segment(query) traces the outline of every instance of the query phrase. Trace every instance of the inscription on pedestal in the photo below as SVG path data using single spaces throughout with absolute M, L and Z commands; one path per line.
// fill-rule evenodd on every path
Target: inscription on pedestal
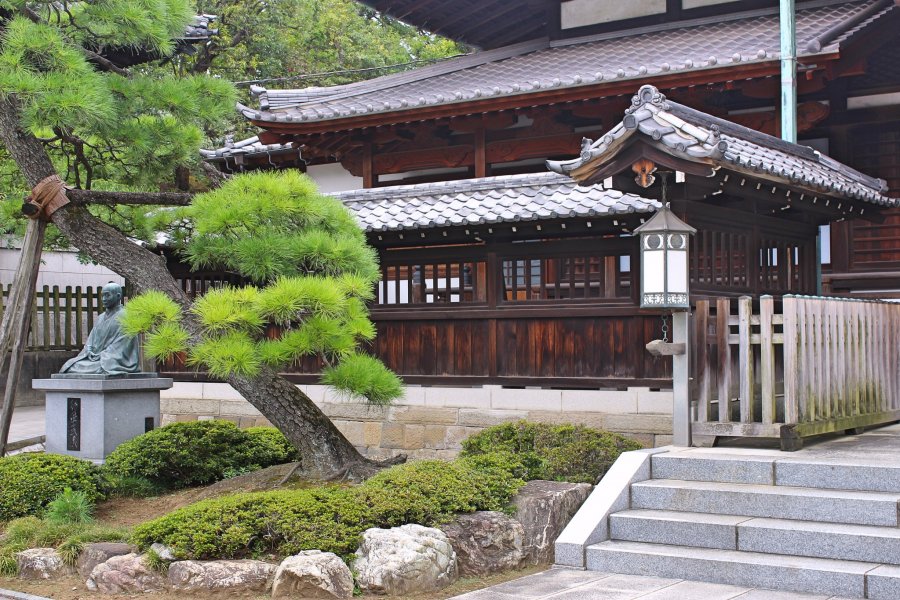
M 80 451 L 81 447 L 81 399 L 76 397 L 69 397 L 67 400 L 67 434 L 66 438 L 68 451 Z
M 155 427 L 155 421 L 154 417 L 146 417 L 144 423 L 144 429 L 145 433 L 152 431 Z

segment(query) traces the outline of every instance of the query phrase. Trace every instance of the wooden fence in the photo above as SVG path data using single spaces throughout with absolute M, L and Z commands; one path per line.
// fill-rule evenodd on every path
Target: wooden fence
M 801 448 L 803 437 L 842 430 L 855 431 L 867 426 L 900 420 L 900 304 L 817 297 L 785 296 L 778 306 L 771 296 L 762 296 L 754 313 L 752 298 L 743 297 L 736 301 L 729 299 L 698 302 L 693 327 L 693 397 L 697 403 L 692 431 L 702 435 L 753 437 L 780 437 L 783 450 Z
M 81 350 L 95 321 L 103 310 L 101 298 L 102 287 L 44 286 L 36 292 L 32 314 L 27 351 L 52 350 Z M 9 295 L 11 286 L 2 286 L 2 296 L 0 296 L 0 315 L 5 308 Z

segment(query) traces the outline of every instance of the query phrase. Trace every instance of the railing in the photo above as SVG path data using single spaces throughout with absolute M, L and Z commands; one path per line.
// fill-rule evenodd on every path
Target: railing
M 103 311 L 101 299 L 101 287 L 44 286 L 36 292 L 34 304 L 32 308 L 31 326 L 26 351 L 51 350 L 81 350 L 99 314 Z M 9 295 L 11 286 L 2 286 L 2 296 L 0 296 L 0 315 L 5 308 Z
M 778 313 L 772 297 L 762 296 L 756 315 L 750 297 L 739 298 L 735 312 L 732 300 L 698 301 L 694 319 L 694 394 L 697 406 L 692 431 L 703 436 L 780 437 L 783 450 L 802 447 L 802 437 L 844 430 L 849 431 L 900 419 L 900 304 L 816 297 L 784 296 Z

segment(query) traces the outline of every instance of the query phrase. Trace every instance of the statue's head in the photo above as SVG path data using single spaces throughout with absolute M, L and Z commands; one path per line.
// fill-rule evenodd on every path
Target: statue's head
M 114 308 L 120 304 L 123 296 L 123 287 L 117 283 L 111 282 L 103 286 L 101 295 L 102 303 L 107 310 Z

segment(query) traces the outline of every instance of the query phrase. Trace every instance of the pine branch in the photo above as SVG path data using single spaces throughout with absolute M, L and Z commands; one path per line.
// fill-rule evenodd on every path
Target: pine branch
M 109 60 L 99 54 L 88 49 L 82 46 L 79 46 L 88 61 L 96 65 L 102 70 L 115 73 L 124 77 L 130 77 L 131 73 L 127 70 L 119 67 Z M 23 15 L 34 23 L 39 24 L 46 24 L 45 20 L 41 18 L 38 14 L 26 6 L 23 5 L 19 10 Z
M 65 192 L 71 202 L 82 205 L 95 204 L 113 206 L 118 204 L 129 205 L 151 205 L 184 206 L 188 205 L 193 197 L 192 193 L 162 192 L 129 192 L 72 189 Z

